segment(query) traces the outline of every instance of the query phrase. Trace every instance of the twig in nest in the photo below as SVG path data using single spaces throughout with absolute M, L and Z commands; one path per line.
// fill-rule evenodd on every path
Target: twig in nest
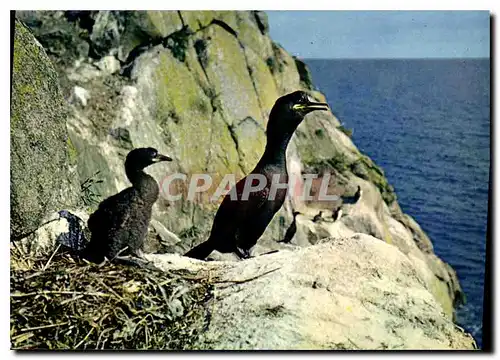
M 79 295 L 98 296 L 107 297 L 111 296 L 109 294 L 94 292 L 88 292 L 68 291 L 40 291 L 42 292 L 22 293 L 16 293 L 9 295 L 12 297 L 16 298 L 33 296 L 40 295 L 60 294 L 73 295 Z
M 47 262 L 42 269 L 42 271 L 45 271 L 52 260 L 54 256 L 57 252 L 59 249 L 61 245 L 62 244 L 58 244 L 58 245 L 50 257 Z
M 80 347 L 90 335 L 94 329 L 94 327 L 92 327 L 90 331 L 87 334 L 74 348 L 74 349 L 78 349 L 79 345 Z
M 41 326 L 34 327 L 30 328 L 27 328 L 19 330 L 21 332 L 31 331 L 36 330 L 44 329 L 53 327 L 57 327 L 66 325 L 70 322 L 63 322 L 65 323 L 52 324 Z

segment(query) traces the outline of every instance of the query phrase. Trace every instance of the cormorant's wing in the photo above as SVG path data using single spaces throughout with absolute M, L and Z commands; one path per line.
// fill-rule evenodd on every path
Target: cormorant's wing
M 93 213 L 90 216 L 87 223 L 89 230 L 93 233 L 106 233 L 106 231 L 112 227 L 118 227 L 126 221 L 126 215 L 130 200 L 133 194 L 133 188 L 127 188 L 121 192 L 107 198 L 100 203 L 97 210 Z
M 227 217 L 238 222 L 246 219 L 260 212 L 260 210 L 266 202 L 269 195 L 269 188 L 265 188 L 262 190 L 255 192 L 250 192 L 248 195 L 248 199 L 244 200 L 242 198 L 246 177 L 236 184 L 236 188 L 237 200 L 231 200 L 228 194 L 224 200 L 227 211 Z

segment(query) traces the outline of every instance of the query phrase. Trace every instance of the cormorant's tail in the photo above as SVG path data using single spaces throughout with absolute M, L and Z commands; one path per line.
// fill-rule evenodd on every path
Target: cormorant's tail
M 189 251 L 183 256 L 185 256 L 201 260 L 205 259 L 214 249 L 214 248 L 210 240 L 210 239 L 198 245 Z

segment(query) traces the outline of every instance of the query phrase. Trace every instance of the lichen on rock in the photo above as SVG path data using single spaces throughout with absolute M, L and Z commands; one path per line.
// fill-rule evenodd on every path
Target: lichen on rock
M 17 20 L 15 24 L 14 57 L 12 75 L 12 93 L 10 130 L 11 144 L 11 238 L 17 238 L 22 234 L 35 230 L 41 223 L 43 217 L 61 207 L 73 205 L 78 195 L 78 190 L 75 183 L 72 179 L 69 165 L 70 159 L 70 151 L 66 127 L 67 109 L 59 87 L 57 74 L 42 47 L 26 27 Z

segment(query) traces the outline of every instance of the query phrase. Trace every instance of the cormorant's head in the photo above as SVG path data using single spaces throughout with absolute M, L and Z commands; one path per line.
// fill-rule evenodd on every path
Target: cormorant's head
M 306 92 L 302 91 L 296 91 L 286 95 L 279 98 L 276 102 L 274 106 L 272 112 L 277 111 L 284 116 L 291 118 L 296 118 L 301 120 L 307 114 L 313 111 L 318 110 L 329 110 L 328 104 L 314 101 Z
M 301 214 L 302 213 L 298 211 L 294 211 L 293 214 L 294 219 L 296 216 Z
M 296 91 L 281 97 L 277 100 L 271 111 L 269 119 L 268 129 L 269 131 L 269 126 L 275 127 L 274 131 L 284 132 L 288 130 L 293 132 L 301 122 L 306 114 L 316 110 L 329 110 L 328 104 L 314 101 L 305 91 Z
M 142 169 L 148 166 L 158 162 L 165 161 L 172 161 L 172 158 L 158 153 L 156 149 L 150 147 L 148 148 L 137 148 L 129 152 L 126 159 L 125 163 L 125 167 L 128 168 Z

